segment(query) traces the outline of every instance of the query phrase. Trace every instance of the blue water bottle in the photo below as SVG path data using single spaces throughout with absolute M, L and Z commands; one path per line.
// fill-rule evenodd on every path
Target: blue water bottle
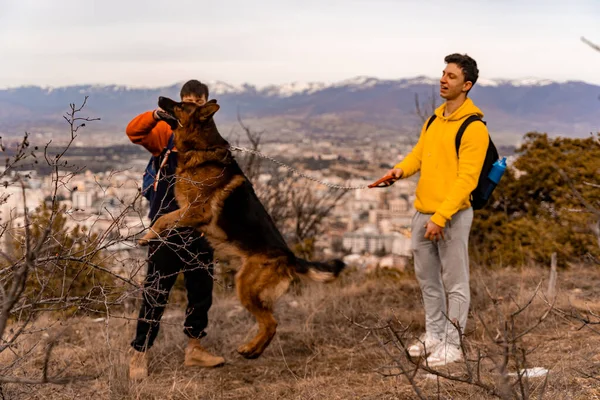
M 506 162 L 506 157 L 503 157 L 502 159 L 495 162 L 492 167 L 488 176 L 489 180 L 493 183 L 489 185 L 489 186 L 485 194 L 485 200 L 489 199 L 490 195 L 498 184 L 504 173 L 507 167 Z

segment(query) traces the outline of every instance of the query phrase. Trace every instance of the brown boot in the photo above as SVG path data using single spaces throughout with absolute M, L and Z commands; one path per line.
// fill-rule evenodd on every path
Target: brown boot
M 219 366 L 223 365 L 225 361 L 223 357 L 215 356 L 211 354 L 200 344 L 200 339 L 189 338 L 188 345 L 185 351 L 185 357 L 184 364 L 186 367 L 190 367 L 194 366 L 210 368 Z
M 139 352 L 133 349 L 131 351 L 131 356 L 129 364 L 129 380 L 141 380 L 148 377 L 148 363 L 147 354 L 144 352 Z

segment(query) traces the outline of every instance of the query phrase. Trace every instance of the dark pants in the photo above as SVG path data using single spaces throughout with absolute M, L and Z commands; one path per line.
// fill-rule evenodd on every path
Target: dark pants
M 180 230 L 179 234 L 170 236 L 163 242 L 152 242 L 149 247 L 148 258 L 148 272 L 144 281 L 143 303 L 140 309 L 135 338 L 131 344 L 133 348 L 139 351 L 145 351 L 151 347 L 159 331 L 160 321 L 167 303 L 170 291 L 174 284 L 179 273 L 183 271 L 188 300 L 184 330 L 184 334 L 191 338 L 200 338 L 206 335 L 205 330 L 208 323 L 208 312 L 212 303 L 213 277 L 213 251 L 206 240 L 194 232 Z

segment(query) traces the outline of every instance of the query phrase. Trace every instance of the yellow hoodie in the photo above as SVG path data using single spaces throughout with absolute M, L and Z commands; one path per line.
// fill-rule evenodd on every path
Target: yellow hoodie
M 394 167 L 403 169 L 402 179 L 408 177 L 420 170 L 421 174 L 417 185 L 415 207 L 419 212 L 433 215 L 430 219 L 436 224 L 444 228 L 447 221 L 458 211 L 470 207 L 470 193 L 476 188 L 489 143 L 488 131 L 483 123 L 476 121 L 470 124 L 465 131 L 462 138 L 458 158 L 456 153 L 455 140 L 457 131 L 466 118 L 472 115 L 484 116 L 477 106 L 468 98 L 454 113 L 444 118 L 445 103 L 435 110 L 436 119 L 426 131 L 426 123 L 422 129 L 420 139 L 411 152 L 405 159 Z

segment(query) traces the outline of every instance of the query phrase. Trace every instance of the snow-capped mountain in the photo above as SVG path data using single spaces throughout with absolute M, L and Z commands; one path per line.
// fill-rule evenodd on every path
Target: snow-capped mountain
M 303 132 L 310 132 L 321 118 L 328 118 L 325 130 L 332 129 L 333 120 L 338 124 L 361 124 L 372 127 L 374 132 L 381 128 L 404 134 L 413 132 L 418 123 L 415 111 L 415 94 L 422 104 L 431 104 L 431 96 L 437 97 L 438 78 L 421 76 L 394 80 L 363 76 L 352 78 L 332 83 L 314 82 L 296 82 L 258 87 L 250 84 L 235 85 L 220 81 L 208 82 L 211 98 L 216 98 L 222 107 L 217 116 L 219 122 L 236 121 L 238 113 L 245 119 L 252 119 L 257 124 L 268 119 L 270 129 L 294 121 L 304 124 Z M 600 128 L 600 86 L 577 81 L 559 82 L 535 78 L 527 78 L 515 80 L 480 78 L 469 95 L 483 111 L 489 127 L 498 135 L 509 135 L 513 138 L 535 130 L 561 135 L 584 136 Z M 86 108 L 87 115 L 102 118 L 90 129 L 121 136 L 128 121 L 141 112 L 155 108 L 158 96 L 166 96 L 177 99 L 182 82 L 168 86 L 156 88 L 139 88 L 120 85 L 80 85 L 54 88 L 50 87 L 25 86 L 0 90 L 0 135 L 20 135 L 25 130 L 39 131 L 50 128 L 54 130 L 64 128 L 62 116 L 69 108 L 70 103 L 82 103 L 84 96 L 89 96 Z
M 247 84 L 243 85 L 233 85 L 220 81 L 209 81 L 207 82 L 212 94 L 218 95 L 229 94 L 243 94 L 249 92 L 255 92 L 267 96 L 288 97 L 301 94 L 312 94 L 321 91 L 333 88 L 347 88 L 353 91 L 365 90 L 380 85 L 391 85 L 400 88 L 405 88 L 417 85 L 439 85 L 439 79 L 423 76 L 408 79 L 392 80 L 384 80 L 373 77 L 365 76 L 358 76 L 356 77 L 329 84 L 322 82 L 294 82 L 277 85 L 271 85 L 260 87 Z M 509 80 L 505 79 L 492 79 L 480 78 L 476 86 L 491 87 L 505 86 L 522 87 L 545 86 L 555 84 L 560 84 L 561 82 L 530 77 L 528 78 Z

